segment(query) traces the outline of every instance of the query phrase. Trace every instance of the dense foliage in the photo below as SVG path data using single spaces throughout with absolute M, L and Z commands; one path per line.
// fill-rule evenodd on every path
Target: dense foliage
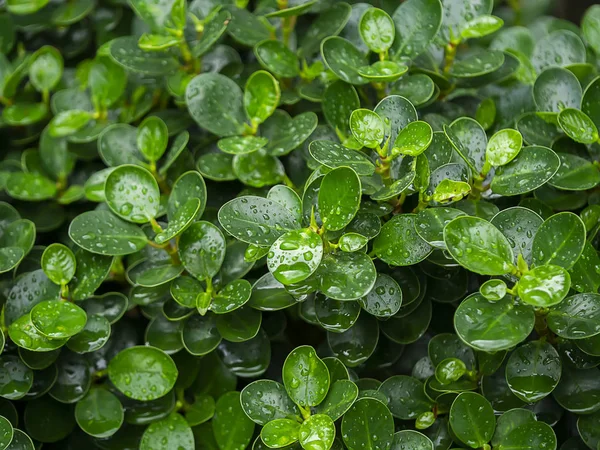
M 546 15 L 550 0 L 436 0 L 374 1 L 370 4 L 324 0 L 126 0 L 0 0 L 0 132 L 4 148 L 0 169 L 0 295 L 2 302 L 0 341 L 0 450 L 64 449 L 303 450 L 600 449 L 600 135 L 600 5 L 589 9 L 580 26 Z

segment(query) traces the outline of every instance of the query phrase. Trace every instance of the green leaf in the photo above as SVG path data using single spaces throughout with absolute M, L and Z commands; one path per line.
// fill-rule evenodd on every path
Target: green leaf
M 357 233 L 345 233 L 338 241 L 338 245 L 341 250 L 347 252 L 353 252 L 359 250 L 365 246 L 368 242 L 368 238 Z
M 223 35 L 232 19 L 232 14 L 228 11 L 223 9 L 205 19 L 204 28 L 201 36 L 192 48 L 192 53 L 194 57 L 200 57 L 206 54 Z
M 233 160 L 233 170 L 236 175 L 243 183 L 253 187 L 260 188 L 266 186 L 270 186 L 282 181 L 285 175 L 285 170 L 282 164 L 278 158 L 267 153 L 267 151 L 262 149 L 250 154 L 244 154 L 236 155 Z
M 443 232 L 446 225 L 455 218 L 466 214 L 458 209 L 439 207 L 437 208 L 429 208 L 424 210 L 417 214 L 414 220 L 415 230 L 420 237 L 433 247 L 445 249 L 446 247 L 443 236 Z
M 220 74 L 206 73 L 197 76 L 189 83 L 186 89 L 186 102 L 190 114 L 199 126 L 220 137 L 239 135 L 243 134 L 246 117 L 243 105 L 243 95 L 239 86 L 232 79 Z
M 487 275 L 503 275 L 510 272 L 514 267 L 512 262 L 514 258 L 509 242 L 499 230 L 487 221 L 476 217 L 458 217 L 447 224 L 444 230 L 444 240 L 451 256 L 464 267 L 474 272 Z
M 182 233 L 179 242 L 179 253 L 183 264 L 188 272 L 197 278 L 203 280 L 214 277 L 219 270 L 224 259 L 226 243 L 222 232 L 214 225 L 208 222 L 201 221 L 193 224 Z
M 432 141 L 433 133 L 431 126 L 426 122 L 420 121 L 416 121 L 408 124 L 398 135 L 393 145 L 392 151 L 392 155 L 399 155 L 399 154 L 416 157 L 422 153 L 428 148 Z
M 244 388 L 241 393 L 241 404 L 247 416 L 256 423 L 263 426 L 269 422 L 278 419 L 283 419 L 289 416 L 299 415 L 300 412 L 297 407 L 288 396 L 284 386 L 275 381 L 269 380 L 258 380 L 251 383 Z
M 485 131 L 478 122 L 470 118 L 461 118 L 454 121 L 449 127 L 444 126 L 444 132 L 454 148 L 471 169 L 474 174 L 479 174 L 484 167 L 487 138 Z
M 557 442 L 553 429 L 546 423 L 539 421 L 535 421 L 521 425 L 512 430 L 500 440 L 498 445 L 502 447 L 513 448 L 517 448 L 525 450 L 532 450 L 540 448 L 556 448 Z
M 329 416 L 334 421 L 343 416 L 356 400 L 359 392 L 358 388 L 355 383 L 347 379 L 341 379 L 332 383 L 328 393 L 322 403 L 315 408 L 316 413 L 322 415 L 324 414 Z M 333 381 L 332 369 L 330 366 L 329 371 Z M 325 359 L 324 362 L 328 363 Z
M 309 229 L 302 229 L 288 232 L 278 238 L 271 247 L 267 257 L 268 268 L 276 279 L 284 285 L 297 283 L 304 280 L 314 273 L 320 264 L 323 253 L 323 244 L 320 236 Z
M 534 190 L 542 186 L 557 174 L 561 165 L 561 161 L 557 155 L 553 151 L 548 148 L 539 146 L 531 146 L 529 147 L 524 147 L 516 158 L 505 166 L 500 167 L 496 172 L 492 181 L 491 187 L 493 192 L 501 195 L 508 196 L 520 195 Z
M 496 301 L 501 300 L 505 296 L 507 291 L 507 287 L 504 281 L 496 279 L 492 279 L 487 281 L 481 285 L 479 290 L 481 294 L 488 300 L 492 301 Z
M 327 331 L 336 331 L 335 333 L 329 332 L 327 338 L 330 347 L 334 355 L 341 360 L 347 367 L 355 367 L 367 361 L 373 354 L 377 346 L 379 335 L 377 322 L 373 316 L 368 315 L 358 316 L 358 318 L 350 327 L 341 331 L 332 329 Z M 358 307 L 356 311 L 361 311 Z M 358 306 L 356 303 L 351 304 Z
M 50 443 L 59 441 L 66 438 L 73 430 L 75 426 L 75 421 L 73 414 L 72 407 L 57 401 L 48 396 L 44 396 L 28 403 L 25 409 L 24 420 L 27 433 L 34 439 L 41 442 Z
M 340 80 L 337 80 L 327 86 L 322 99 L 322 106 L 323 114 L 327 122 L 336 132 L 345 138 L 349 136 L 350 132 L 349 123 L 350 117 L 353 111 L 360 108 L 360 102 L 356 90 L 352 85 Z
M 356 214 L 360 205 L 361 193 L 361 185 L 359 177 L 351 168 L 345 167 L 341 167 L 331 171 L 323 178 L 320 189 L 318 199 L 319 211 L 323 224 L 328 230 L 333 231 L 340 230 L 350 223 Z
M 76 268 L 76 261 L 75 256 L 69 248 L 61 244 L 52 244 L 43 251 L 41 262 L 42 267 L 48 278 L 56 284 L 65 285 L 70 282 L 75 274 Z
M 458 78 L 473 78 L 492 73 L 500 68 L 504 63 L 505 57 L 503 52 L 490 50 L 486 51 L 476 51 L 463 58 L 456 61 L 451 67 L 449 73 L 452 76 Z
M 177 6 L 175 0 L 160 0 L 151 3 L 145 0 L 132 0 L 131 5 L 135 13 L 153 30 L 159 32 L 166 28 L 174 25 L 171 17 L 173 8 Z
M 71 295 L 74 300 L 82 300 L 91 297 L 104 280 L 109 274 L 113 259 L 111 256 L 104 256 L 91 253 L 81 248 L 75 252 L 76 264 L 76 269 L 74 277 L 69 285 Z
M 189 227 L 196 217 L 198 217 L 202 208 L 200 199 L 196 198 L 189 198 L 171 217 L 166 229 L 155 236 L 155 242 L 159 244 L 163 244 L 173 238 L 185 231 Z M 171 195 L 169 199 L 170 200 L 174 197 Z
M 300 44 L 297 52 L 300 57 L 306 57 L 311 55 L 318 50 L 320 44 L 323 39 L 329 36 L 334 36 L 339 34 L 346 24 L 351 14 L 352 8 L 346 3 L 341 2 L 333 4 L 330 8 L 320 13 L 318 17 L 310 23 L 309 27 L 306 31 L 300 38 Z
M 49 352 L 57 349 L 61 347 L 66 343 L 66 339 L 50 339 L 41 333 L 32 323 L 30 315 L 27 314 L 22 316 L 11 324 L 8 330 L 8 333 L 12 341 L 18 346 L 25 349 L 36 352 Z
M 552 66 L 564 67 L 576 63 L 585 62 L 586 58 L 585 46 L 581 40 L 576 34 L 569 30 L 558 30 L 550 33 L 536 44 L 531 58 L 531 62 L 536 72 L 539 73 L 545 69 Z
M 537 307 L 548 307 L 560 303 L 568 294 L 571 283 L 569 273 L 563 267 L 552 265 L 542 265 L 534 268 L 523 275 L 519 281 L 518 288 L 519 297 L 526 303 L 530 304 Z
M 569 212 L 563 212 L 555 215 L 549 218 L 541 225 L 534 238 L 533 245 L 533 260 L 536 265 L 549 264 L 560 266 L 566 269 L 570 269 L 578 259 L 583 251 L 585 243 L 585 226 L 578 216 Z
M 197 315 L 193 315 L 186 321 L 181 334 L 183 345 L 190 354 L 197 356 L 201 356 L 211 353 L 220 343 L 222 338 L 217 328 L 216 319 L 214 315 L 209 315 L 203 316 Z
M 140 445 L 140 450 L 158 450 L 166 446 L 169 448 L 192 448 L 194 445 L 194 436 L 191 428 L 184 418 L 179 413 L 171 413 L 169 416 L 159 421 L 151 423 L 144 433 Z
M 497 31 L 504 25 L 504 21 L 496 16 L 488 15 L 482 15 L 465 23 L 460 31 L 460 35 L 463 39 L 476 38 L 480 38 L 491 34 Z
M 212 396 L 206 394 L 196 395 L 195 402 L 191 406 L 189 410 L 185 413 L 186 420 L 190 426 L 195 426 L 206 422 L 211 419 L 214 415 L 216 404 L 215 406 L 215 401 Z
M 32 370 L 25 365 L 17 356 L 9 355 L 4 354 L 0 358 L 0 396 L 9 400 L 16 400 L 21 398 L 29 391 L 32 386 L 34 374 Z
M 18 200 L 33 201 L 38 201 L 50 199 L 56 196 L 57 192 L 56 183 L 49 179 L 39 174 L 34 173 L 14 172 L 8 178 L 6 185 L 6 191 L 9 196 Z
M 380 233 L 373 242 L 373 248 L 377 256 L 383 261 L 391 265 L 398 266 L 406 266 L 416 264 L 424 259 L 431 253 L 432 249 L 430 245 L 418 235 L 415 229 L 415 221 L 416 215 L 410 214 L 403 214 L 395 216 L 383 225 Z
M 65 301 L 50 300 L 39 303 L 31 309 L 31 320 L 36 329 L 45 336 L 51 339 L 62 339 L 70 337 L 80 332 L 85 326 L 87 319 L 85 311 L 76 305 Z
M 110 321 L 104 316 L 95 314 L 93 315 L 88 315 L 88 319 L 85 326 L 81 332 L 69 339 L 67 346 L 69 349 L 77 353 L 89 353 L 100 349 L 108 342 L 111 332 Z
M 0 435 L 1 433 L 0 442 L 0 448 L 5 449 L 8 447 L 13 439 L 15 433 L 13 427 L 11 423 L 6 417 L 0 416 Z
M 92 101 L 96 109 L 109 108 L 119 100 L 123 94 L 125 90 L 127 82 L 127 75 L 125 70 L 107 57 L 97 57 L 91 66 L 88 77 L 88 81 L 91 92 Z
M 231 22 L 228 24 L 227 31 L 233 39 L 244 45 L 251 47 L 266 39 L 270 39 L 270 31 L 268 24 L 244 8 L 236 8 L 229 8 L 231 15 Z
M 163 35 L 153 34 L 144 33 L 139 39 L 138 44 L 141 50 L 147 51 L 149 52 L 159 50 L 166 50 L 173 47 L 177 46 L 179 43 L 179 39 L 174 36 L 167 36 Z
M 252 288 L 251 284 L 246 280 L 233 280 L 220 290 L 218 294 L 215 296 L 211 305 L 211 310 L 217 314 L 225 314 L 243 306 L 250 299 Z
M 369 293 L 358 301 L 364 310 L 377 317 L 390 317 L 397 313 L 402 305 L 402 291 L 396 281 L 388 275 L 384 274 L 378 274 L 375 284 Z
M 57 138 L 71 135 L 73 134 L 88 124 L 92 118 L 92 113 L 82 110 L 72 109 L 74 110 L 60 112 L 51 120 L 48 126 L 50 136 Z
M 398 196 L 408 189 L 414 181 L 416 175 L 414 171 L 410 171 L 403 176 L 395 181 L 391 184 L 380 189 L 370 196 L 372 199 L 377 201 L 388 200 Z
M 459 201 L 467 195 L 468 195 L 471 190 L 471 186 L 467 183 L 463 181 L 456 181 L 448 179 L 444 179 L 436 186 L 433 195 L 433 201 L 442 204 Z
M 268 39 L 258 44 L 254 49 L 255 55 L 262 66 L 277 76 L 285 78 L 292 78 L 298 76 L 300 72 L 300 68 L 299 61 L 295 54 L 284 44 L 281 41 Z
M 48 107 L 43 103 L 16 103 L 5 108 L 2 112 L 2 118 L 8 125 L 17 126 L 25 126 L 37 123 L 45 119 L 48 113 Z
M 400 4 L 392 16 L 395 26 L 396 34 L 396 38 L 392 49 L 395 57 L 414 59 L 426 50 L 438 32 L 442 22 L 442 3 L 438 0 L 409 0 Z
M 488 443 L 491 439 L 495 429 L 495 421 L 494 411 L 490 403 L 482 396 L 476 393 L 464 392 L 457 397 L 452 404 L 449 417 L 449 423 L 452 430 L 459 440 L 472 448 L 478 448 Z
M 167 149 L 168 141 L 168 130 L 166 124 L 159 118 L 155 116 L 145 118 L 138 128 L 137 133 L 137 147 L 147 160 L 153 163 L 159 160 Z
M 375 166 L 367 156 L 362 152 L 350 149 L 331 141 L 325 140 L 318 140 L 310 143 L 309 150 L 312 157 L 320 163 L 327 167 L 333 169 L 346 166 L 354 170 L 358 175 L 365 176 L 373 174 L 375 170 Z
M 376 272 L 375 267 L 371 259 L 365 253 L 359 252 L 347 253 L 341 252 L 333 255 L 325 255 L 317 272 L 319 280 L 319 290 L 328 297 L 339 301 L 354 300 L 363 297 L 371 290 L 376 280 Z
M 443 2 L 443 20 L 442 31 L 444 39 L 449 40 L 458 38 L 460 31 L 467 22 L 478 16 L 492 13 L 493 2 L 489 0 L 478 0 L 474 1 L 464 0 L 450 0 Z
M 511 391 L 519 398 L 529 403 L 537 402 L 552 392 L 561 378 L 561 361 L 558 353 L 551 344 L 541 341 L 532 341 L 516 349 L 509 357 L 506 367 L 506 378 Z
M 336 36 L 332 36 L 325 39 L 321 42 L 321 54 L 325 63 L 332 72 L 340 79 L 350 84 L 357 85 L 365 84 L 369 81 L 358 74 L 358 68 L 366 65 L 366 59 L 359 49 L 354 46 L 350 41 Z
M 216 404 L 215 414 L 212 421 L 212 425 L 215 439 L 218 444 L 218 448 L 222 450 L 233 450 L 247 447 L 253 436 L 254 428 L 254 424 L 245 414 L 240 403 L 240 392 L 228 392 L 220 397 Z
M 439 363 L 436 367 L 435 372 L 435 377 L 440 384 L 445 385 L 458 381 L 466 372 L 466 366 L 464 362 L 459 359 L 455 358 L 447 358 Z
M 77 403 L 75 410 L 75 418 L 79 426 L 88 434 L 97 438 L 106 438 L 115 434 L 119 429 L 123 423 L 124 417 L 124 410 L 118 398 L 106 389 L 98 388 L 92 388 L 84 398 Z
M 319 296 L 315 298 L 314 310 L 315 316 L 318 322 L 325 330 L 337 333 L 342 333 L 350 329 L 357 322 L 360 311 L 360 306 L 355 302 L 349 302 L 336 300 L 323 296 Z M 337 348 L 333 349 L 334 353 L 341 353 Z
M 29 80 L 38 92 L 47 92 L 54 89 L 62 77 L 64 64 L 62 54 L 56 49 L 49 46 L 45 46 L 37 50 L 32 57 L 29 69 Z
M 261 246 L 270 246 L 282 235 L 286 232 L 299 228 L 300 226 L 296 218 L 282 205 L 275 201 L 253 196 L 245 196 L 230 201 L 222 206 L 218 215 L 221 226 L 231 235 L 244 242 Z
M 48 1 L 44 0 L 12 0 L 7 3 L 7 8 L 12 14 L 19 15 L 26 15 L 34 13 L 42 8 L 48 4 Z M 26 437 L 25 433 L 21 433 L 25 436 Z M 25 442 L 27 441 L 25 438 Z
M 388 402 L 388 406 L 393 416 L 403 420 L 415 419 L 418 415 L 431 410 L 433 403 L 425 394 L 425 388 L 423 383 L 415 378 L 404 375 L 395 375 L 384 381 L 379 388 L 379 392 L 386 396 Z
M 556 173 L 549 182 L 555 188 L 566 190 L 584 190 L 593 188 L 600 183 L 600 170 L 586 159 L 576 155 L 564 153 L 557 154 L 561 161 L 561 165 Z
M 216 321 L 217 328 L 221 336 L 226 340 L 232 342 L 242 342 L 250 340 L 256 337 L 260 329 L 262 318 L 262 314 L 258 311 L 251 309 L 246 305 L 227 314 L 222 314 L 217 316 Z
M 585 144 L 591 144 L 599 140 L 599 134 L 595 124 L 586 114 L 575 108 L 565 108 L 558 114 L 558 122 L 563 131 L 572 139 L 577 142 Z
M 131 164 L 142 165 L 144 158 L 137 146 L 137 129 L 127 124 L 113 124 L 105 129 L 100 135 L 98 139 L 98 151 L 102 159 L 107 166 L 115 167 L 126 164 Z
M 597 368 L 583 369 L 578 369 L 565 365 L 562 372 L 561 380 L 553 392 L 553 396 L 560 406 L 573 413 L 580 414 L 590 414 L 600 410 L 600 381 L 597 376 Z
M 295 404 L 303 408 L 319 405 L 325 398 L 330 384 L 330 379 L 329 372 L 326 365 L 317 355 L 314 349 L 309 346 L 301 346 L 295 348 L 287 357 L 283 365 L 282 374 L 284 386 L 289 396 Z
M 454 317 L 454 325 L 457 333 L 462 340 L 475 349 L 488 352 L 494 352 L 508 349 L 525 340 L 533 329 L 535 317 L 531 307 L 520 305 L 515 305 L 512 297 L 508 296 L 498 301 L 490 302 L 481 295 L 477 293 L 468 297 L 459 305 Z
M 344 443 L 349 450 L 385 450 L 389 448 L 393 439 L 394 429 L 394 423 L 392 415 L 388 409 L 383 403 L 376 399 L 367 397 L 357 400 L 343 417 L 341 429 L 342 436 Z M 377 440 L 373 440 L 373 436 L 378 436 Z
M 570 271 L 572 288 L 578 292 L 596 292 L 600 286 L 600 274 L 594 269 L 600 262 L 600 258 L 597 252 L 589 242 L 587 242 L 580 257 Z
M 395 27 L 391 17 L 383 10 L 376 8 L 369 8 L 362 16 L 359 23 L 359 30 L 361 37 L 369 49 L 374 52 L 379 53 L 387 52 L 392 45 L 395 37 Z
M 244 107 L 247 115 L 251 123 L 254 127 L 262 123 L 273 114 L 280 100 L 280 89 L 279 84 L 272 75 L 265 71 L 257 71 L 251 75 L 246 83 L 244 95 Z
M 597 5 L 593 5 L 588 8 L 583 17 L 581 24 L 581 30 L 587 42 L 594 50 L 596 54 L 600 54 L 600 47 L 598 43 L 600 38 L 600 9 Z
M 598 418 L 600 417 L 600 413 L 596 412 L 597 413 L 579 416 L 577 423 L 577 427 L 580 435 L 584 442 L 591 448 L 596 444 L 596 448 L 600 442 L 600 431 L 598 425 Z
M 322 414 L 315 414 L 306 419 L 301 425 L 298 431 L 298 439 L 300 443 L 305 450 L 320 450 L 324 448 L 331 448 L 334 442 L 336 432 L 334 422 L 328 415 Z
M 582 97 L 582 89 L 580 83 L 572 72 L 566 69 L 554 67 L 545 70 L 536 78 L 533 90 L 534 100 L 538 111 L 557 114 L 566 108 L 579 108 Z
M 414 450 L 434 450 L 434 443 L 426 436 L 419 432 L 411 430 L 403 430 L 395 433 L 393 437 L 392 449 L 410 448 Z
M 157 216 L 160 204 L 160 193 L 158 185 L 152 174 L 147 170 L 141 167 L 134 165 L 124 165 L 118 167 L 109 174 L 106 180 L 105 189 L 105 195 L 107 203 L 111 210 L 117 215 L 123 219 L 136 223 L 145 223 Z
M 378 114 L 367 109 L 358 109 L 353 111 L 350 117 L 350 128 L 355 139 L 361 144 L 369 148 L 375 148 L 382 142 L 384 135 L 384 125 L 383 121 Z
M 201 216 L 206 204 L 207 199 L 206 186 L 203 177 L 195 171 L 189 171 L 182 174 L 175 182 L 168 200 L 167 211 L 170 221 L 172 221 L 179 216 L 180 209 L 189 202 L 190 197 L 199 199 L 201 204 L 200 209 L 197 215 Z
M 505 129 L 497 132 L 490 138 L 486 150 L 486 161 L 491 165 L 495 167 L 505 165 L 512 161 L 520 152 L 523 143 L 523 139 L 520 133 L 513 129 Z
M 111 360 L 108 366 L 108 375 L 110 380 L 120 392 L 133 399 L 143 401 L 148 401 L 160 398 L 167 394 L 173 387 L 177 378 L 178 371 L 172 359 L 161 350 L 154 347 L 144 346 L 134 346 L 121 351 Z
M 547 318 L 548 327 L 559 336 L 568 339 L 581 339 L 590 337 L 600 334 L 600 295 L 593 293 L 588 293 L 584 294 L 578 294 L 568 297 L 549 311 Z
M 285 418 L 277 419 L 267 422 L 261 431 L 260 437 L 267 447 L 272 448 L 278 448 L 285 447 L 292 444 L 298 440 L 299 430 L 301 425 L 298 421 Z
M 283 156 L 295 149 L 308 139 L 316 128 L 318 123 L 317 115 L 311 111 L 302 113 L 292 118 L 288 114 L 281 110 L 276 110 L 274 114 L 265 121 L 261 128 L 261 134 L 270 140 L 267 146 L 267 151 L 270 155 L 277 156 Z

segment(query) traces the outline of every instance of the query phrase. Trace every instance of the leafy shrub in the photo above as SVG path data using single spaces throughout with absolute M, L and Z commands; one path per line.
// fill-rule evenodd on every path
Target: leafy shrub
M 5 148 L 0 168 L 0 291 L 3 304 L 0 335 L 0 449 L 165 449 L 446 450 L 450 448 L 546 450 L 600 449 L 600 237 L 600 76 L 600 6 L 589 8 L 580 26 L 543 14 L 550 1 L 414 0 L 348 4 L 323 0 L 168 0 L 92 1 L 7 0 L 0 5 L 0 130 Z

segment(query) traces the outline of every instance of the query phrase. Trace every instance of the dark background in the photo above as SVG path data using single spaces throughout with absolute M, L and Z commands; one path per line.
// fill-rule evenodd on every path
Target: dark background
M 579 25 L 582 17 L 586 9 L 595 4 L 600 4 L 600 1 L 596 0 L 560 0 L 555 7 L 554 15 L 571 21 Z M 525 3 L 529 0 L 521 0 L 522 3 Z

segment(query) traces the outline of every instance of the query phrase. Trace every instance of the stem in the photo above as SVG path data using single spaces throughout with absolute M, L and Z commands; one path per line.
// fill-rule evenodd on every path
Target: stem
M 150 223 L 154 232 L 157 233 L 157 234 L 162 232 L 163 230 L 162 228 L 155 219 L 156 218 L 151 218 L 150 221 Z
M 60 297 L 62 301 L 69 301 L 69 289 L 67 284 L 61 284 L 61 288 Z
M 376 91 L 379 100 L 381 100 L 386 97 L 385 83 L 373 82 L 371 84 L 374 88 Z
M 178 254 L 178 250 L 177 245 L 174 245 L 170 240 L 168 245 L 165 249 L 171 258 L 172 261 L 174 265 L 179 266 L 177 265 L 181 265 L 181 261 Z
M 515 14 L 514 21 L 515 21 L 514 25 L 521 25 L 522 19 L 522 12 L 520 2 L 520 0 L 508 0 L 509 5 Z
M 184 37 L 182 37 L 179 43 L 179 47 L 183 58 L 186 63 L 186 64 L 190 64 L 192 61 L 193 57 L 192 55 L 188 44 Z
M 444 74 L 448 74 L 450 70 L 453 65 L 456 55 L 457 49 L 457 44 L 451 42 L 446 45 L 445 51 L 445 55 L 444 66 L 443 70 Z
M 295 27 L 296 22 L 297 18 L 296 16 L 290 16 L 292 17 L 287 17 L 283 18 L 283 42 L 287 48 L 288 46 L 289 48 L 289 43 L 290 37 Z

